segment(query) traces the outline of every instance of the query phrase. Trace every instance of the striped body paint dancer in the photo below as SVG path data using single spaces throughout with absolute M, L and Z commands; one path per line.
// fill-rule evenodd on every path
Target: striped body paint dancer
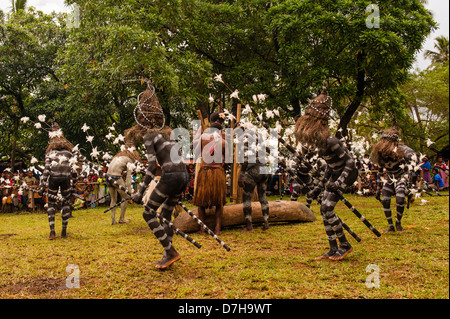
M 238 133 L 243 139 L 244 143 L 243 147 L 244 154 L 238 154 L 242 161 L 240 174 L 238 178 L 238 185 L 243 188 L 243 209 L 246 225 L 243 231 L 253 232 L 252 217 L 252 208 L 251 201 L 253 193 L 256 187 L 258 196 L 258 200 L 261 204 L 261 208 L 264 221 L 263 230 L 269 230 L 269 204 L 266 197 L 267 186 L 271 179 L 271 174 L 269 174 L 268 167 L 257 155 L 255 151 L 256 147 L 256 134 L 250 130 L 245 130 L 240 126 Z
M 297 201 L 299 196 L 302 191 L 307 192 L 310 187 L 312 183 L 312 179 L 310 174 L 310 170 L 304 165 L 294 164 L 293 166 L 292 164 L 292 169 L 295 173 L 295 174 L 302 182 L 303 183 L 299 183 L 296 178 L 293 178 L 292 184 L 293 192 L 292 192 L 290 200 L 293 201 Z M 307 207 L 310 207 L 312 200 L 310 200 L 308 205 L 307 203 Z M 304 189 L 305 190 L 302 189 L 306 186 L 308 187 Z
M 327 181 L 320 210 L 323 220 L 325 229 L 331 250 L 318 258 L 328 258 L 334 260 L 340 260 L 353 249 L 346 239 L 343 230 L 343 225 L 341 221 L 334 211 L 336 205 L 338 200 L 345 199 L 339 195 L 340 189 L 344 189 L 353 184 L 356 180 L 358 172 L 353 158 L 349 152 L 344 146 L 340 140 L 333 136 L 329 136 L 326 141 L 325 149 L 321 149 L 321 157 L 327 162 L 327 169 L 323 179 L 312 193 L 318 192 L 324 186 L 324 182 Z M 339 240 L 340 245 L 338 248 L 337 240 Z
M 307 186 L 294 170 L 286 168 L 289 174 L 294 177 L 294 181 L 299 184 L 301 188 L 308 192 L 307 197 L 307 207 L 310 207 L 313 200 L 319 197 L 325 187 L 326 181 L 330 179 L 330 175 L 326 174 L 328 170 L 328 163 L 322 157 L 317 163 L 318 169 L 314 169 L 315 178 L 314 183 L 315 187 Z M 378 236 L 380 233 L 359 213 L 355 207 L 348 202 L 341 192 L 339 199 L 362 221 L 373 232 Z M 359 243 L 360 238 L 344 223 L 336 216 L 342 223 L 342 225 Z M 298 159 L 302 156 L 290 146 L 291 152 L 294 152 L 294 156 Z M 351 180 L 342 186 L 345 188 L 352 185 Z M 349 172 L 353 170 L 351 169 L 347 169 L 346 173 L 340 177 L 346 176 L 349 177 L 348 171 Z M 350 160 L 349 166 L 352 167 L 352 158 L 350 154 L 347 155 Z M 346 149 L 336 137 L 334 143 L 340 143 L 342 148 L 343 146 L 345 151 Z M 324 200 L 319 198 L 318 201 L 321 204 Z M 332 157 L 328 156 L 327 159 L 332 160 Z M 352 180 L 355 177 L 350 176 Z M 336 204 L 336 203 L 335 201 L 333 208 Z M 338 155 L 339 157 L 344 155 Z M 336 163 L 332 164 L 336 166 Z M 308 167 L 312 167 L 310 164 Z M 355 165 L 353 169 L 356 169 Z M 354 170 L 352 175 L 354 175 Z M 325 163 L 321 162 L 325 161 Z
M 324 181 L 327 181 L 324 192 L 320 210 L 324 225 L 326 235 L 330 246 L 329 251 L 314 259 L 328 259 L 337 261 L 342 259 L 352 251 L 352 247 L 346 238 L 342 222 L 335 212 L 334 209 L 338 201 L 342 199 L 339 195 L 338 191 L 352 185 L 356 180 L 358 173 L 355 163 L 352 156 L 349 151 L 338 138 L 332 135 L 328 126 L 329 115 L 331 110 L 332 101 L 328 94 L 326 87 L 324 86 L 322 92 L 314 100 L 310 102 L 303 115 L 297 119 L 294 132 L 296 140 L 309 149 L 318 149 L 320 158 L 324 159 L 327 165 L 323 180 L 314 188 L 312 192 L 318 195 L 322 190 L 324 185 Z M 287 149 L 299 156 L 298 153 L 291 147 Z
M 224 243 L 214 232 L 210 229 L 191 211 L 180 201 L 178 201 L 178 205 L 180 205 L 201 227 L 217 241 L 225 250 L 229 251 L 231 250 L 229 246 Z
M 105 181 L 109 177 L 115 180 L 122 185 L 131 187 L 131 173 L 128 168 L 128 164 L 141 165 L 137 158 L 138 156 L 130 152 L 122 151 L 113 157 L 108 166 L 108 170 L 105 176 Z M 111 211 L 111 224 L 114 225 L 118 223 L 121 224 L 130 222 L 130 220 L 125 217 L 126 210 L 128 205 L 128 200 L 122 200 L 117 202 L 119 194 L 123 198 L 125 198 L 125 193 L 111 183 L 107 195 L 91 203 L 91 204 L 95 203 L 103 198 L 110 197 L 110 208 L 103 212 L 105 213 Z M 81 160 L 83 162 L 99 171 L 102 171 L 102 167 L 90 161 L 78 151 L 78 156 Z M 116 208 L 120 205 L 120 213 L 119 220 L 116 222 Z M 122 178 L 122 172 L 127 171 L 125 182 Z
M 168 221 L 171 220 L 173 210 L 186 187 L 189 181 L 189 177 L 186 166 L 178 151 L 178 143 L 169 137 L 172 131 L 168 126 L 161 129 L 150 129 L 143 137 L 144 145 L 146 149 L 148 164 L 146 172 L 137 192 L 131 196 L 134 202 L 141 203 L 144 192 L 155 177 L 156 172 L 159 164 L 162 172 L 161 177 L 144 206 L 143 216 L 148 225 L 165 250 L 162 259 L 156 263 L 156 267 L 160 269 L 166 268 L 181 258 L 180 254 L 176 251 L 172 244 L 173 230 L 173 226 L 167 223 L 161 225 L 158 220 L 158 215 L 157 210 L 161 206 L 161 217 Z M 190 237 L 184 235 L 186 239 Z
M 311 192 L 321 181 L 325 172 L 327 166 L 325 161 L 319 157 L 315 163 L 311 165 L 306 165 L 297 161 L 292 167 L 293 172 L 295 173 L 298 178 L 293 178 L 292 181 L 293 192 L 291 195 L 291 201 L 297 201 L 300 192 L 306 193 L 306 205 L 309 209 L 314 199 L 318 198 L 318 202 L 321 202 L 321 191 L 318 195 Z M 297 180 L 300 179 L 301 183 Z
M 342 229 L 346 229 L 359 243 L 361 240 L 334 212 L 334 208 L 337 202 L 340 198 L 338 197 L 326 199 L 324 195 L 331 195 L 324 192 L 322 199 L 317 199 L 321 205 L 321 213 L 324 223 L 325 229 L 330 245 L 330 251 L 315 259 L 329 258 L 333 260 L 341 260 L 353 249 L 346 239 Z M 301 185 L 305 191 L 308 191 L 307 200 L 308 208 L 314 199 L 318 198 L 325 186 L 325 181 L 330 178 L 330 174 L 328 163 L 322 154 L 323 150 L 318 154 L 321 158 L 321 162 L 317 164 L 318 168 L 315 170 L 317 174 L 315 179 L 316 185 L 312 190 L 299 178 L 295 171 L 288 167 L 284 166 L 297 183 Z M 303 156 L 279 136 L 278 140 L 293 154 L 293 158 L 296 163 L 304 166 L 310 170 L 314 170 L 313 166 L 303 158 Z M 338 143 L 341 151 L 337 158 L 342 158 L 346 153 L 346 159 L 352 159 L 349 152 L 337 138 L 330 136 L 334 143 Z M 345 164 L 349 164 L 349 169 L 347 169 L 345 176 L 348 176 L 348 171 L 353 171 L 354 178 L 356 181 L 357 172 L 356 165 L 351 161 L 347 163 L 345 160 L 340 165 L 345 168 Z M 266 129 L 271 128 L 261 120 L 260 122 Z M 339 238 L 341 245 L 340 252 L 337 243 L 336 238 Z M 352 185 L 355 181 L 348 181 L 348 186 Z M 335 169 L 339 168 L 334 162 L 333 164 Z M 252 109 L 252 112 L 258 117 L 256 112 Z M 334 151 L 338 151 L 335 145 Z M 333 160 L 330 156 L 328 159 Z M 335 174 L 339 174 L 338 170 Z
M 282 162 L 279 163 L 293 179 L 293 182 L 297 183 L 300 187 L 304 191 L 308 192 L 307 197 L 307 207 L 309 208 L 313 200 L 316 199 L 320 205 L 322 203 L 322 199 L 317 197 L 319 192 L 320 194 L 324 184 L 324 175 L 327 168 L 326 162 L 319 158 L 318 163 L 313 165 L 314 169 L 313 173 L 314 177 L 314 183 L 307 185 L 304 180 L 299 177 L 298 171 L 296 171 L 292 168 L 287 166 Z M 336 215 L 343 228 L 358 242 L 361 242 L 361 238 L 343 221 Z M 312 190 L 311 189 L 315 185 L 317 187 Z M 321 186 L 318 185 L 321 184 Z
M 56 238 L 55 227 L 55 217 L 57 206 L 57 201 L 55 197 L 60 189 L 63 198 L 62 205 L 62 226 L 61 237 L 63 238 L 67 237 L 67 230 L 68 220 L 71 215 L 71 199 L 73 191 L 71 183 L 71 178 L 77 173 L 71 169 L 70 162 L 74 155 L 68 150 L 60 150 L 56 149 L 50 151 L 45 158 L 45 166 L 44 171 L 41 177 L 42 182 L 41 185 L 48 188 L 48 194 L 53 196 L 48 196 L 48 207 L 47 211 L 48 215 L 50 230 L 49 240 Z
M 409 175 L 416 163 L 417 156 L 413 150 L 405 145 L 399 145 L 398 129 L 394 127 L 382 134 L 380 141 L 374 145 L 371 154 L 372 160 L 380 166 L 380 170 L 386 168 L 386 175 L 383 183 L 381 204 L 389 226 L 383 233 L 398 231 L 402 233 L 403 229 L 401 222 L 406 204 L 406 192 L 409 181 Z M 394 194 L 396 198 L 396 217 L 395 228 L 392 216 L 391 205 L 391 198 Z

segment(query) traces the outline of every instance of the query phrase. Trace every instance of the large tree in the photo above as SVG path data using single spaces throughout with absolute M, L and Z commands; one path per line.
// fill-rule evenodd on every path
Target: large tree
M 433 69 L 428 69 L 417 74 L 412 73 L 409 79 L 402 87 L 406 97 L 406 106 L 409 117 L 409 121 L 403 122 L 401 126 L 404 132 L 404 140 L 416 150 L 426 154 L 431 157 L 442 152 L 446 146 L 448 149 L 449 138 L 449 63 L 448 60 L 442 65 L 436 65 Z
M 186 125 L 190 117 L 194 116 L 194 106 L 199 99 L 207 100 L 206 92 L 201 97 L 196 88 L 199 83 L 203 83 L 210 78 L 210 62 L 199 59 L 197 55 L 186 47 L 183 39 L 177 38 L 171 30 L 175 29 L 176 21 L 184 17 L 179 13 L 184 4 L 179 1 L 128 1 L 124 3 L 109 0 L 98 2 L 84 0 L 68 1 L 79 6 L 80 18 L 80 26 L 71 30 L 69 39 L 59 55 L 61 66 L 60 75 L 67 87 L 66 114 L 71 117 L 73 127 L 81 127 L 84 122 L 96 130 L 94 134 L 98 136 L 107 135 L 106 127 L 113 122 L 119 124 L 115 127 L 121 132 L 135 124 L 133 112 L 138 94 L 144 90 L 145 86 L 141 79 L 150 78 L 156 89 L 156 93 L 163 108 L 169 125 Z
M 83 84 L 85 97 L 92 98 L 95 93 L 112 101 L 112 96 L 103 89 L 110 88 L 116 92 L 116 86 L 123 78 L 144 75 L 150 66 L 155 81 L 165 104 L 178 105 L 180 100 L 187 100 L 182 106 L 202 108 L 204 115 L 209 109 L 207 99 L 209 93 L 219 97 L 228 97 L 230 92 L 221 84 L 208 81 L 215 74 L 221 74 L 231 89 L 239 89 L 242 100 L 250 100 L 253 94 L 267 93 L 266 107 L 283 109 L 290 115 L 294 116 L 301 113 L 301 106 L 321 88 L 323 81 L 327 81 L 334 100 L 334 107 L 341 119 L 339 126 L 345 130 L 361 104 L 369 100 L 381 100 L 388 96 L 395 96 L 398 85 L 405 81 L 415 55 L 435 24 L 430 13 L 419 0 L 395 1 L 379 4 L 380 27 L 373 27 L 369 1 L 324 0 L 316 1 L 288 0 L 279 1 L 245 0 L 226 1 L 214 0 L 155 1 L 151 2 L 129 1 L 124 5 L 111 0 L 98 3 L 82 0 L 68 2 L 80 4 L 81 10 L 81 23 L 65 53 L 68 74 L 73 74 L 68 85 L 75 86 L 79 81 L 91 82 Z M 131 94 L 122 98 L 115 96 L 122 106 Z
M 328 83 L 329 90 L 334 100 L 334 108 L 340 118 L 340 126 L 344 132 L 360 106 L 374 100 L 381 102 L 388 97 L 395 103 L 399 85 L 407 79 L 408 70 L 412 67 L 415 54 L 436 24 L 420 0 L 383 2 L 379 4 L 379 28 L 371 18 L 377 13 L 371 8 L 372 1 L 321 0 L 317 1 L 290 0 L 269 2 L 260 0 L 210 1 L 190 0 L 190 9 L 184 22 L 185 27 L 177 30 L 186 40 L 189 47 L 212 63 L 215 73 L 220 73 L 231 88 L 239 89 L 243 100 L 249 100 L 253 94 L 262 93 L 269 94 L 264 106 L 281 108 L 293 116 L 300 114 L 302 108 L 314 94 L 319 92 L 325 79 Z M 229 91 L 223 86 L 218 85 L 216 90 L 223 89 L 218 94 Z M 403 107 L 397 103 L 396 108 Z
M 275 31 L 279 42 L 282 65 L 289 76 L 285 79 L 288 83 L 297 83 L 297 90 L 306 90 L 310 87 L 320 87 L 323 80 L 327 80 L 330 93 L 334 101 L 333 106 L 340 118 L 339 126 L 345 134 L 348 125 L 362 103 L 375 100 L 383 100 L 390 96 L 394 96 L 399 84 L 406 80 L 409 68 L 413 65 L 415 53 L 421 48 L 423 42 L 434 26 L 431 13 L 426 10 L 420 1 L 394 1 L 379 3 L 379 27 L 374 25 L 370 15 L 377 13 L 371 10 L 367 13 L 366 8 L 370 9 L 371 1 L 302 1 L 292 0 L 286 1 L 271 10 L 273 17 L 271 29 Z
M 2 123 L 0 127 L 1 142 L 0 147 L 0 154 L 11 158 L 13 164 L 17 150 L 21 154 L 26 154 L 26 150 L 33 150 L 42 155 L 40 143 L 44 143 L 44 139 L 37 139 L 38 135 L 24 129 L 20 128 L 20 118 L 25 117 L 36 119 L 38 114 L 44 110 L 56 109 L 56 100 L 62 88 L 56 75 L 57 66 L 55 62 L 57 50 L 63 45 L 65 36 L 63 30 L 59 27 L 63 17 L 58 14 L 47 15 L 32 8 L 25 11 L 19 10 L 1 18 L 0 23 L 0 116 Z

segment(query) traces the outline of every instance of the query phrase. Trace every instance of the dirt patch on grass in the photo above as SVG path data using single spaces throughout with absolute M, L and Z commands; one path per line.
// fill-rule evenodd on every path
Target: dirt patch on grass
M 10 285 L 0 287 L 0 291 L 11 294 L 28 293 L 26 294 L 39 295 L 45 293 L 67 289 L 65 279 L 43 278 L 37 278 L 29 281 L 21 282 Z
M 17 235 L 18 234 L 11 233 L 9 234 L 0 234 L 0 238 L 9 238 L 9 237 Z
M 150 231 L 150 228 L 148 227 L 136 227 L 138 228 L 133 228 L 133 233 L 142 234 L 140 233 L 145 233 Z

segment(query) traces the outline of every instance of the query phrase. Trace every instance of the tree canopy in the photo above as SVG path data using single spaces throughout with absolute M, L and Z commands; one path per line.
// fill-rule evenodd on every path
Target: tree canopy
M 65 39 L 65 32 L 61 25 L 64 17 L 60 14 L 46 15 L 31 8 L 26 11 L 21 10 L 11 13 L 6 20 L 4 16 L 0 22 L 0 119 L 1 123 L 0 132 L 3 142 L 0 146 L 0 154 L 5 155 L 11 154 L 13 161 L 16 150 L 23 154 L 31 151 L 41 154 L 39 146 L 44 140 L 37 139 L 33 141 L 30 137 L 33 133 L 26 129 L 19 129 L 20 118 L 27 116 L 32 118 L 43 112 L 47 112 L 49 116 L 56 116 L 60 109 L 59 104 L 62 98 L 61 89 L 58 84 L 59 79 L 56 74 L 58 67 L 56 60 L 57 53 L 60 47 L 64 45 Z
M 428 93 L 413 91 L 419 86 L 433 88 L 431 83 L 446 73 L 444 69 L 434 70 L 415 76 L 410 73 L 415 57 L 425 39 L 436 26 L 431 14 L 420 0 L 382 2 L 375 9 L 370 1 L 326 0 L 311 1 L 295 0 L 264 1 L 260 0 L 202 0 L 106 1 L 68 0 L 66 4 L 77 6 L 80 25 L 68 24 L 61 14 L 46 15 L 31 8 L 0 15 L 0 53 L 0 106 L 3 142 L 14 136 L 19 146 L 11 147 L 10 143 L 2 142 L 0 153 L 7 157 L 14 148 L 41 156 L 46 134 L 33 135 L 33 143 L 29 142 L 33 129 L 19 129 L 19 119 L 24 116 L 35 117 L 43 113 L 59 122 L 67 138 L 75 144 L 86 145 L 86 136 L 79 131 L 85 122 L 90 128 L 95 142 L 102 149 L 114 151 L 114 147 L 104 137 L 114 122 L 119 133 L 134 125 L 133 112 L 138 94 L 146 88 L 142 79 L 151 79 L 170 126 L 190 127 L 190 120 L 197 119 L 197 109 L 206 117 L 219 106 L 234 113 L 238 102 L 245 104 L 258 94 L 265 94 L 265 101 L 255 106 L 259 112 L 277 109 L 285 122 L 291 122 L 320 90 L 324 80 L 333 99 L 333 115 L 338 122 L 339 131 L 346 136 L 349 126 L 363 132 L 389 125 L 394 120 L 404 123 L 404 132 L 410 132 L 418 117 L 414 117 L 414 101 L 424 101 L 420 93 L 441 100 L 445 83 Z M 437 130 L 428 125 L 414 140 L 423 146 L 428 134 L 436 139 L 436 151 L 446 139 L 441 136 L 441 122 Z M 433 117 L 439 116 L 441 107 L 431 102 Z M 239 90 L 239 98 L 232 98 L 230 90 Z M 213 79 L 220 74 L 227 86 Z

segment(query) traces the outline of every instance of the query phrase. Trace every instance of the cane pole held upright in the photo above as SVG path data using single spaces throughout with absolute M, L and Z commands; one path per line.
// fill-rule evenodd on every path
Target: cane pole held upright
M 233 157 L 232 176 L 232 180 L 231 178 L 232 183 L 231 192 L 232 190 L 231 196 L 233 200 L 237 203 L 238 186 L 239 168 L 238 170 L 239 165 L 237 162 L 237 145 L 233 145 Z M 241 114 L 241 106 L 240 102 L 237 106 L 236 122 L 232 121 L 232 129 L 234 128 L 234 124 L 240 122 Z M 233 136 L 230 140 L 234 140 Z
M 202 114 L 200 110 L 197 110 L 197 114 L 201 123 L 201 125 L 202 133 L 205 129 L 205 125 Z

